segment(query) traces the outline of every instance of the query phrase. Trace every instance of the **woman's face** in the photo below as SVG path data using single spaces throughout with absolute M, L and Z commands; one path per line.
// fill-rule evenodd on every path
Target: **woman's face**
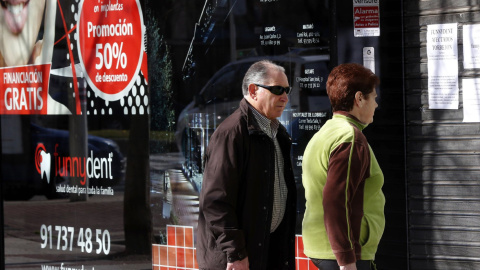
M 7 66 L 12 66 L 23 65 L 27 64 L 31 56 L 39 31 L 42 22 L 45 5 L 45 0 L 0 0 L 1 4 L 0 13 L 0 51 Z
M 373 118 L 375 111 L 375 110 L 378 106 L 377 101 L 376 103 L 377 94 L 375 88 L 374 88 L 372 92 L 367 95 L 362 97 L 362 105 L 360 108 L 358 117 L 361 122 L 367 124 L 369 124 L 373 122 Z

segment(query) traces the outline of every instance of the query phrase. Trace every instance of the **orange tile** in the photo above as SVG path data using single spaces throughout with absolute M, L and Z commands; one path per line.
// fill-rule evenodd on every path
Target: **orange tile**
M 192 227 L 188 227 L 186 228 L 185 229 L 185 247 L 194 247 L 193 238 L 193 229 Z
M 195 265 L 194 268 L 196 269 L 200 268 L 198 266 L 197 258 L 196 260 L 197 256 L 197 253 L 195 248 L 194 250 L 194 257 L 195 261 L 194 259 L 195 264 L 193 265 Z
M 152 270 L 160 270 L 160 267 L 158 266 L 154 266 L 153 265 Z
M 176 227 L 176 246 L 180 247 L 184 247 L 185 245 L 185 227 Z
M 177 248 L 175 247 L 168 247 L 168 266 L 176 266 L 176 262 Z
M 296 257 L 306 258 L 308 257 L 304 254 L 304 250 L 303 239 L 301 236 L 297 236 L 296 239 L 296 249 L 295 247 L 296 253 Z
M 308 262 L 309 260 L 309 269 L 312 270 L 317 270 L 318 269 L 309 258 Z
M 176 265 L 179 267 L 185 267 L 185 248 L 177 248 Z
M 298 252 L 298 236 L 296 236 L 295 239 L 295 249 L 294 247 L 295 251 L 295 257 L 299 257 Z
M 305 259 L 297 259 L 297 266 L 296 270 L 309 270 L 309 261 Z
M 167 246 L 160 246 L 159 249 L 159 265 L 167 265 L 168 263 L 168 250 Z
M 185 251 L 185 267 L 190 268 L 194 268 L 194 260 L 195 262 L 194 254 L 194 250 L 192 249 L 186 248 Z
M 158 265 L 160 261 L 159 256 L 159 246 L 157 245 L 152 245 L 152 264 L 156 264 Z
M 167 224 L 167 245 L 172 246 L 176 246 L 175 240 L 176 242 L 176 235 L 175 237 L 176 231 L 175 227 L 169 226 Z

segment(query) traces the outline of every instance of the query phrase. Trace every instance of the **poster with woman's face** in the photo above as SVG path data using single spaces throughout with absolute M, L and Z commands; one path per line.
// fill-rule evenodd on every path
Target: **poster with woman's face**
M 3 61 L 0 66 L 20 66 L 35 63 L 35 59 L 41 54 L 42 41 L 37 39 L 42 22 L 45 10 L 45 0 L 2 0 L 0 12 L 0 35 L 1 33 L 0 51 Z

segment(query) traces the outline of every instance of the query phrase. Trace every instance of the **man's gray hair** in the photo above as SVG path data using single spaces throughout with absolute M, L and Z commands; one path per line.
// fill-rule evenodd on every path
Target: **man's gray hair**
M 252 64 L 245 74 L 242 85 L 242 91 L 244 96 L 248 96 L 248 86 L 253 83 L 254 84 L 265 84 L 265 80 L 267 79 L 268 73 L 271 69 L 281 72 L 285 73 L 284 67 L 278 65 L 269 60 L 262 60 Z

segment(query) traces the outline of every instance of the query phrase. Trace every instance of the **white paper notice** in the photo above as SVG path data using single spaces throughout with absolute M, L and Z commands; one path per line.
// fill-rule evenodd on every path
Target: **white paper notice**
M 463 101 L 464 113 L 463 111 L 464 117 L 463 122 L 480 122 L 480 79 L 462 79 L 463 91 Z
M 430 109 L 458 109 L 459 103 L 458 72 L 457 23 L 447 24 L 428 25 L 427 32 L 427 45 L 428 67 L 428 96 Z
M 476 68 L 480 68 L 480 25 L 463 25 L 463 42 L 464 68 L 467 69 Z

